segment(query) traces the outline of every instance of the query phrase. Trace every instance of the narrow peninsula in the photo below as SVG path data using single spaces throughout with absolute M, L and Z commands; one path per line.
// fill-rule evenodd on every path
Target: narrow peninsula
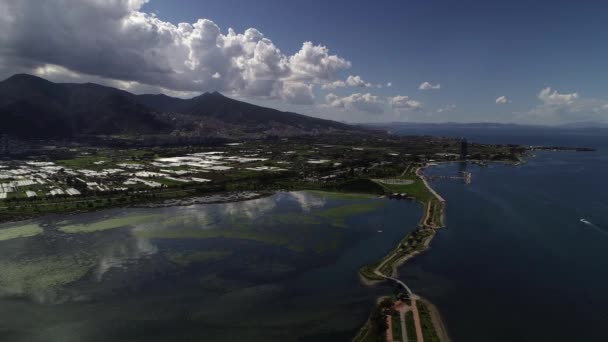
M 431 303 L 417 295 L 402 281 L 397 278 L 397 268 L 408 260 L 429 248 L 430 244 L 438 229 L 444 228 L 445 201 L 428 183 L 423 173 L 424 165 L 409 165 L 398 178 L 373 180 L 388 190 L 392 197 L 413 199 L 421 203 L 423 207 L 423 215 L 416 230 L 407 235 L 398 245 L 383 258 L 372 264 L 363 266 L 359 272 L 362 282 L 368 285 L 372 285 L 384 281 L 394 282 L 399 288 L 398 294 L 394 297 L 385 297 L 380 299 L 379 303 L 366 323 L 354 340 L 355 341 L 449 341 L 449 337 L 438 311 Z

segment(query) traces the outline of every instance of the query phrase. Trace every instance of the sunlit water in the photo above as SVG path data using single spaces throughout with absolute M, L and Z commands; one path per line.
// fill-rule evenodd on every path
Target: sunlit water
M 415 226 L 421 215 L 421 207 L 415 203 L 374 198 L 343 198 L 306 192 L 292 192 L 246 202 L 149 209 L 120 209 L 69 216 L 54 216 L 24 223 L 0 225 L 1 229 L 13 228 L 13 232 L 23 231 L 33 236 L 0 240 L 0 341 L 225 341 L 236 339 L 251 341 L 284 341 L 299 340 L 322 341 L 349 340 L 368 316 L 376 295 L 392 291 L 387 287 L 368 288 L 361 285 L 356 272 L 360 266 L 381 257 Z

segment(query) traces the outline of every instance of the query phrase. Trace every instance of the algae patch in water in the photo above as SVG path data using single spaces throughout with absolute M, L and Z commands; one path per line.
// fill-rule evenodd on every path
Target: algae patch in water
M 384 202 L 380 201 L 375 201 L 373 202 L 359 203 L 341 206 L 324 210 L 320 212 L 316 213 L 316 216 L 331 220 L 332 225 L 345 228 L 347 227 L 345 219 L 351 216 L 363 214 L 371 212 L 375 210 L 384 205 Z
M 31 237 L 42 233 L 43 229 L 39 225 L 35 224 L 29 224 L 31 225 L 26 225 L 15 227 L 10 228 L 0 229 L 0 241 L 10 240 L 13 239 L 27 237 Z
M 80 279 L 87 274 L 95 264 L 90 260 L 85 257 L 69 256 L 46 256 L 41 258 L 13 262 L 7 261 L 0 261 L 0 292 L 11 295 L 19 295 L 36 296 L 42 293 L 50 291 L 66 285 Z
M 251 229 L 202 229 L 146 229 L 144 230 L 135 230 L 134 235 L 141 238 L 156 239 L 199 239 L 222 238 L 247 240 L 265 243 L 273 245 L 285 246 L 296 251 L 301 250 L 296 246 L 291 246 L 288 238 L 279 235 Z
M 310 190 L 309 193 L 328 199 L 337 200 L 359 200 L 377 198 L 378 195 L 358 193 L 331 192 L 315 190 Z
M 154 219 L 158 219 L 161 215 L 135 215 L 131 216 L 109 219 L 87 224 L 77 224 L 60 227 L 59 230 L 65 233 L 87 233 L 107 230 L 119 228 L 132 225 L 140 224 L 153 221 Z
M 180 252 L 169 252 L 165 254 L 168 260 L 178 265 L 183 266 L 188 266 L 192 264 L 213 261 L 218 261 L 223 259 L 233 254 L 233 251 L 221 250 L 202 251 Z

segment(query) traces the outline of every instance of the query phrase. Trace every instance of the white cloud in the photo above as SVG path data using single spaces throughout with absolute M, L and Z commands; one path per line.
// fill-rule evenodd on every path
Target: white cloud
M 406 96 L 398 95 L 400 96 L 390 97 L 387 99 L 392 108 L 401 111 L 417 110 L 421 110 L 423 106 L 421 102 L 413 100 Z
M 455 104 L 451 104 L 444 107 L 439 108 L 439 109 L 435 112 L 440 113 L 451 111 L 455 109 L 456 107 L 456 105 Z
M 568 105 L 573 103 L 579 97 L 578 93 L 561 94 L 556 91 L 552 91 L 551 86 L 546 88 L 542 89 L 538 95 L 538 97 L 544 104 L 551 105 Z
M 392 87 L 393 83 L 392 85 L 392 82 L 388 82 L 387 84 L 386 82 L 386 87 Z
M 350 68 L 352 64 L 348 60 L 331 53 L 327 47 L 304 41 L 300 50 L 291 56 L 285 54 L 266 36 L 253 27 L 239 34 L 230 28 L 224 33 L 212 20 L 200 19 L 193 23 L 172 24 L 140 10 L 146 0 L 6 0 L 0 3 L 0 53 L 4 59 L 0 69 L 1 77 L 17 72 L 37 72 L 58 81 L 79 78 L 114 85 L 118 82 L 125 82 L 133 89 L 155 88 L 183 94 L 216 90 L 239 96 L 258 98 L 274 98 L 296 103 L 312 103 L 314 98 L 313 85 L 325 85 L 336 79 L 340 71 Z
M 591 98 L 586 98 L 580 97 L 578 93 L 559 93 L 550 87 L 542 89 L 537 95 L 541 103 L 526 113 L 515 113 L 517 120 L 544 124 L 551 123 L 558 123 L 584 121 L 608 122 L 608 100 Z
M 300 51 L 289 58 L 289 65 L 292 71 L 291 77 L 299 80 L 312 81 L 318 83 L 325 83 L 327 80 L 331 80 L 340 70 L 351 68 L 351 63 L 344 59 L 335 55 L 330 55 L 328 50 L 325 46 L 315 45 L 311 42 L 305 42 Z
M 291 83 L 285 83 L 283 89 L 281 93 L 283 99 L 290 103 L 300 105 L 304 105 L 313 104 L 314 95 L 313 94 L 313 85 L 309 84 L 301 83 L 289 82 Z
M 496 97 L 495 103 L 498 104 L 505 104 L 509 102 L 509 99 L 505 96 L 501 96 L 497 98 Z
M 426 82 L 421 83 L 419 87 L 420 90 L 438 90 L 442 87 L 441 86 L 440 84 L 433 84 L 429 82 L 425 81 Z
M 329 82 L 322 85 L 322 89 L 329 90 L 333 90 L 337 88 L 349 87 L 372 88 L 382 88 L 382 85 L 376 85 L 376 86 L 371 83 L 365 81 L 359 76 L 348 75 L 346 81 L 338 80 L 333 82 Z
M 346 85 L 353 87 L 364 87 L 368 88 L 374 86 L 370 83 L 368 83 L 363 80 L 360 76 L 355 76 L 349 75 L 346 81 Z
M 346 87 L 346 83 L 344 81 L 338 80 L 339 81 L 330 82 L 322 85 L 322 89 L 327 90 L 333 90 L 337 88 L 339 88 Z
M 366 92 L 365 94 L 359 93 L 355 93 L 349 96 L 344 97 L 340 97 L 332 93 L 331 93 L 326 96 L 326 101 L 328 106 L 341 109 L 358 111 L 368 113 L 379 114 L 384 112 L 385 101 L 384 101 L 379 97 Z

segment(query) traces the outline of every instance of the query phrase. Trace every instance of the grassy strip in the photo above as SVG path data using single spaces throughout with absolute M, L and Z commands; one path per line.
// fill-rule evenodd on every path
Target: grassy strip
M 393 340 L 396 341 L 403 341 L 403 336 L 400 317 L 399 315 L 393 315 L 391 318 L 392 322 L 391 327 L 392 325 L 392 330 Z
M 364 265 L 358 272 L 366 279 L 371 281 L 384 280 L 380 277 L 373 271 L 380 265 L 383 264 L 379 271 L 386 276 L 391 276 L 392 274 L 393 265 L 403 259 L 415 253 L 423 251 L 429 238 L 432 238 L 435 232 L 430 229 L 418 228 L 417 230 L 409 234 L 401 241 L 397 247 L 381 260 L 373 264 Z
M 415 323 L 412 311 L 407 311 L 405 314 L 405 320 L 408 339 L 408 341 L 406 342 L 416 342 L 418 341 L 416 332 Z
M 435 328 L 433 324 L 431 315 L 426 305 L 421 301 L 417 301 L 418 310 L 422 328 L 422 332 L 423 336 L 425 342 L 441 342 L 436 332 Z
M 372 194 L 360 193 L 353 193 L 335 192 L 316 190 L 311 190 L 307 192 L 309 192 L 323 197 L 327 199 L 338 200 L 350 200 L 367 199 L 376 198 L 377 196 Z
M 401 184 L 395 184 L 377 183 L 385 188 L 386 192 L 393 193 L 405 193 L 415 198 L 420 202 L 425 203 L 434 198 L 433 194 L 431 193 L 420 178 L 412 175 L 412 176 L 399 177 L 403 179 L 412 181 L 412 183 L 407 185 Z
M 365 279 L 369 281 L 383 281 L 384 279 L 385 278 L 381 277 L 374 272 L 377 266 L 377 264 L 372 264 L 368 265 L 365 265 L 359 269 L 359 272 L 361 276 Z

